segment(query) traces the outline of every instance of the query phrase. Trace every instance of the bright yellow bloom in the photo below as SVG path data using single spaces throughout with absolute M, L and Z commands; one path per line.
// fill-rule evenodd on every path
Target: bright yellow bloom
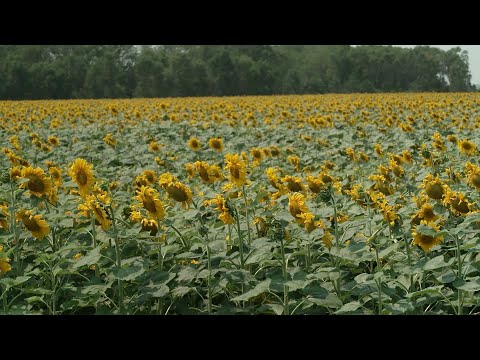
M 476 145 L 472 142 L 468 140 L 464 139 L 466 140 L 462 140 L 458 141 L 458 147 L 460 151 L 461 152 L 469 156 L 474 154 L 476 151 Z
M 230 177 L 230 182 L 238 186 L 244 185 L 246 181 L 246 162 L 240 158 L 239 154 L 225 154 L 225 162 L 226 164 L 225 169 L 229 171 Z
M 137 200 L 142 203 L 143 207 L 148 211 L 150 217 L 154 219 L 162 219 L 166 216 L 164 204 L 160 201 L 158 197 L 158 193 L 152 188 L 144 186 L 142 185 L 136 198 Z
M 413 243 L 420 246 L 425 252 L 428 252 L 432 247 L 441 243 L 443 239 L 443 237 L 438 237 L 436 236 L 434 237 L 419 233 L 417 233 L 416 228 L 415 228 L 412 233 L 413 237 Z M 438 226 L 433 223 L 427 223 L 427 222 L 423 220 L 419 223 L 422 225 L 426 225 L 430 227 L 437 232 L 440 230 Z
M 289 211 L 291 214 L 295 219 L 299 225 L 303 225 L 304 221 L 300 216 L 302 213 L 307 213 L 309 210 L 307 205 L 306 204 L 306 199 L 304 195 L 300 193 L 296 192 L 289 196 Z
M 209 141 L 209 147 L 218 152 L 222 152 L 224 148 L 223 140 L 220 138 L 211 138 Z
M 44 173 L 43 169 L 39 168 L 26 167 L 22 169 L 21 176 L 22 178 L 29 179 L 29 181 L 20 185 L 20 187 L 28 189 L 31 195 L 41 197 L 50 193 L 52 186 L 51 181 Z
M 190 138 L 188 142 L 188 146 L 193 150 L 195 151 L 199 151 L 201 147 L 200 141 L 197 138 L 193 137 L 191 138 Z
M 93 165 L 89 163 L 85 160 L 81 158 L 77 158 L 72 164 L 69 170 L 69 175 L 72 179 L 77 185 L 79 189 L 80 194 L 85 195 L 89 194 L 92 189 L 94 184 Z
M 46 221 L 44 220 L 40 214 L 36 215 L 32 215 L 32 211 L 22 210 L 17 213 L 16 217 L 18 221 L 22 221 L 26 229 L 30 231 L 35 238 L 40 239 L 44 238 L 49 232 L 50 228 Z

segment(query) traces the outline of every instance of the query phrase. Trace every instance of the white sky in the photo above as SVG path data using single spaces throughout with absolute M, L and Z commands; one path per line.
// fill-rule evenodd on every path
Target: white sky
M 472 84 L 480 84 L 480 45 L 428 45 L 434 47 L 441 48 L 439 49 L 447 50 L 453 47 L 459 47 L 463 50 L 467 50 L 469 58 L 470 66 L 470 72 L 472 76 L 471 80 Z M 409 47 L 414 47 L 417 45 L 394 45 L 392 46 Z

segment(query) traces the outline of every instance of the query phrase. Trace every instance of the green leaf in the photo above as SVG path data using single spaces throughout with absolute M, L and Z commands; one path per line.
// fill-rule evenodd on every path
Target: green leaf
M 98 263 L 98 262 L 101 258 L 101 253 L 100 255 L 101 247 L 102 246 L 98 246 L 90 251 L 88 253 L 73 264 L 73 269 L 77 269 L 84 266 L 90 266 Z
M 251 290 L 243 294 L 232 299 L 232 301 L 246 301 L 263 293 L 267 291 L 268 291 L 270 284 L 271 280 L 270 279 L 266 279 L 258 284 Z
M 356 310 L 362 306 L 362 304 L 361 303 L 357 301 L 352 301 L 354 302 L 350 302 L 342 306 L 342 307 L 334 313 L 338 314 L 342 314 L 356 311 Z
M 172 292 L 171 292 L 174 297 L 180 298 L 182 297 L 194 289 L 194 288 L 184 286 L 180 286 L 172 290 Z
M 434 237 L 436 236 L 436 231 L 431 227 L 427 225 L 421 224 L 419 225 L 417 225 L 415 229 L 416 232 L 427 236 Z
M 463 282 L 459 282 L 464 284 L 458 285 L 456 283 L 455 281 L 453 285 L 458 289 L 466 291 L 475 292 L 480 290 L 480 281 L 476 280 L 478 281 Z
M 453 259 L 450 260 L 447 264 L 444 260 L 444 255 L 440 255 L 430 260 L 424 265 L 423 269 L 426 270 L 432 270 L 446 267 L 450 265 L 453 261 Z
M 118 279 L 126 281 L 130 281 L 135 279 L 139 276 L 143 274 L 145 272 L 145 268 L 141 265 L 135 265 L 125 268 L 120 268 L 116 267 L 112 269 L 112 273 L 116 279 Z
M 0 280 L 0 283 L 4 284 L 6 287 L 6 289 L 10 289 L 11 288 L 19 285 L 29 280 L 30 278 L 30 276 L 19 276 L 14 279 L 12 278 L 4 278 Z

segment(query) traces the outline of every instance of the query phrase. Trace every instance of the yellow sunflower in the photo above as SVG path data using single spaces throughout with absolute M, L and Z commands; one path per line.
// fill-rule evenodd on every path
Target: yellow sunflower
M 185 185 L 178 181 L 171 183 L 167 185 L 166 190 L 169 196 L 174 200 L 181 203 L 184 209 L 188 208 L 192 201 L 192 193 L 190 189 Z
M 223 139 L 221 138 L 211 138 L 208 143 L 210 148 L 211 148 L 217 152 L 222 152 L 224 148 Z
M 53 146 L 58 146 L 59 144 L 59 139 L 55 136 L 49 136 L 48 138 L 48 142 Z
M 307 185 L 312 192 L 315 193 L 319 193 L 322 189 L 325 184 L 324 184 L 322 180 L 317 177 L 313 177 L 312 175 L 308 175 L 306 179 L 307 183 Z
M 306 199 L 304 195 L 298 192 L 295 192 L 289 196 L 289 211 L 291 214 L 295 219 L 299 225 L 302 225 L 304 221 L 300 216 L 302 213 L 306 213 L 309 212 L 308 206 L 306 204 Z
M 444 237 L 438 236 L 434 236 L 434 237 L 423 234 L 416 232 L 416 226 L 412 233 L 413 239 L 413 243 L 420 246 L 427 253 L 432 247 L 441 243 Z M 422 225 L 426 225 L 430 227 L 437 232 L 439 232 L 439 228 L 436 224 L 432 223 L 427 223 L 424 219 L 419 223 Z
M 263 158 L 263 153 L 260 148 L 255 147 L 250 150 L 250 154 L 252 155 L 253 159 L 253 164 L 254 166 L 258 166 L 261 162 Z
M 438 176 L 434 177 L 430 174 L 427 174 L 423 181 L 422 186 L 424 189 L 426 193 L 431 199 L 440 200 L 444 196 L 446 185 L 442 184 L 442 183 Z
M 99 201 L 92 195 L 87 195 L 84 204 L 79 205 L 79 210 L 87 217 L 91 217 L 91 211 L 95 218 L 96 222 L 101 225 L 103 230 L 107 230 L 111 227 L 112 223 L 106 211 Z
M 8 209 L 8 205 L 4 204 L 0 204 L 0 229 L 7 230 L 8 230 L 9 225 L 8 224 L 9 214 Z
M 92 189 L 94 184 L 93 165 L 89 163 L 85 160 L 81 158 L 77 158 L 72 164 L 69 170 L 69 175 L 72 179 L 77 185 L 79 189 L 80 194 L 85 195 L 90 193 Z
M 193 137 L 191 138 L 190 138 L 188 142 L 188 146 L 194 151 L 199 151 L 201 147 L 200 140 L 194 137 Z
M 35 238 L 40 239 L 44 238 L 49 232 L 49 226 L 45 220 L 44 220 L 40 214 L 36 215 L 32 215 L 32 211 L 23 210 L 23 209 L 18 212 L 16 217 L 18 221 L 22 221 L 26 229 L 30 231 Z
M 148 146 L 149 151 L 153 152 L 157 152 L 160 151 L 161 146 L 154 140 L 150 142 L 149 147 Z
M 444 196 L 443 204 L 448 207 L 449 204 L 454 213 L 464 215 L 468 214 L 469 212 L 473 210 L 474 205 L 468 201 L 464 194 L 456 191 L 451 191 L 449 188 L 445 193 L 445 198 Z
M 289 191 L 294 192 L 303 192 L 305 191 L 305 187 L 302 183 L 302 179 L 299 177 L 295 177 L 288 175 L 281 179 L 284 184 L 285 184 Z
M 210 200 L 206 200 L 205 203 L 207 205 L 215 205 L 217 206 L 216 210 L 221 214 L 218 217 L 219 221 L 220 220 L 225 224 L 233 224 L 234 222 L 233 212 L 227 205 L 226 199 L 224 198 L 220 195 L 216 195 L 215 199 Z
M 475 187 L 479 190 L 480 190 L 480 168 L 476 165 L 469 162 L 465 163 L 465 167 L 467 171 L 468 177 L 469 175 L 467 182 Z
M 457 144 L 460 151 L 462 153 L 469 156 L 474 154 L 476 151 L 476 145 L 472 142 L 471 141 L 464 139 L 466 140 L 459 140 Z
M 142 203 L 143 207 L 148 211 L 151 218 L 156 219 L 162 219 L 166 216 L 164 204 L 160 201 L 158 197 L 158 193 L 152 188 L 144 186 L 142 185 L 136 198 L 137 200 Z
M 44 170 L 40 168 L 24 167 L 21 172 L 21 177 L 29 180 L 29 181 L 20 185 L 21 188 L 26 188 L 29 190 L 30 194 L 39 197 L 41 197 L 50 193 L 52 185 L 50 179 L 45 175 Z
M 424 203 L 426 204 L 423 204 L 419 212 L 416 214 L 419 219 L 424 220 L 428 223 L 430 223 L 434 222 L 438 219 L 438 215 L 435 214 L 433 210 L 433 205 L 429 203 Z
M 238 186 L 242 186 L 246 181 L 246 162 L 240 158 L 239 154 L 226 154 L 225 158 L 226 166 L 225 168 L 229 171 L 230 177 L 230 181 L 234 184 Z
M 215 181 L 215 177 L 211 176 L 210 165 L 207 163 L 203 161 L 196 161 L 194 164 L 195 168 L 196 168 L 199 175 L 203 182 L 207 183 L 205 184 L 210 184 L 214 182 Z
M 157 179 L 155 172 L 152 170 L 146 169 L 148 170 L 144 170 L 143 175 L 144 177 L 148 182 L 150 184 L 156 183 Z
M 2 256 L 1 254 L 3 251 L 3 247 L 4 246 L 0 245 L 0 274 L 3 274 L 12 270 L 10 263 L 9 265 L 10 259 Z
M 62 183 L 62 170 L 55 166 L 51 167 L 48 168 L 49 172 L 54 182 L 57 187 L 60 187 Z
M 109 133 L 103 138 L 103 140 L 105 143 L 113 148 L 115 148 L 117 143 L 116 139 L 113 136 L 113 134 Z

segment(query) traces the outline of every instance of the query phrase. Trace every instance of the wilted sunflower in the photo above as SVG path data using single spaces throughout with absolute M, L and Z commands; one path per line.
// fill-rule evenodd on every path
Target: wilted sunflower
M 45 175 L 44 170 L 40 168 L 24 167 L 21 172 L 21 177 L 29 180 L 29 181 L 20 185 L 21 188 L 26 188 L 29 190 L 30 194 L 39 197 L 41 197 L 50 193 L 52 185 L 50 179 Z
M 195 151 L 199 151 L 201 147 L 201 145 L 199 139 L 198 139 L 194 137 L 190 138 L 188 142 L 188 146 L 193 150 Z
M 438 236 L 434 237 L 419 233 L 416 232 L 417 227 L 416 226 L 412 233 L 413 237 L 413 243 L 420 246 L 427 253 L 432 247 L 441 243 L 444 237 Z M 432 223 L 427 223 L 424 219 L 419 223 L 422 225 L 428 226 L 438 233 L 440 229 L 436 224 Z
M 38 214 L 33 216 L 31 211 L 23 210 L 23 209 L 18 212 L 16 217 L 18 221 L 22 221 L 26 229 L 30 231 L 35 238 L 40 239 L 44 238 L 49 232 L 49 226 L 46 221 L 42 219 L 42 215 Z
M 239 154 L 226 154 L 225 156 L 226 170 L 228 170 L 230 174 L 230 181 L 234 184 L 238 186 L 242 186 L 246 181 L 246 162 L 240 158 Z
M 458 147 L 460 151 L 461 152 L 469 156 L 474 154 L 476 151 L 476 145 L 472 142 L 468 140 L 464 139 L 466 140 L 462 140 L 458 141 Z
M 137 200 L 142 203 L 143 207 L 148 211 L 151 218 L 156 219 L 162 219 L 166 216 L 165 211 L 164 204 L 159 200 L 157 192 L 152 188 L 144 186 L 142 185 L 136 198 Z
M 448 189 L 445 193 L 445 198 L 444 196 L 443 204 L 448 207 L 449 204 L 454 213 L 464 215 L 468 214 L 472 210 L 474 205 L 469 202 L 463 193 L 462 193 Z
M 289 196 L 289 211 L 291 214 L 295 219 L 299 225 L 302 225 L 304 221 L 300 216 L 302 213 L 306 213 L 309 212 L 308 206 L 306 204 L 306 199 L 304 195 L 300 193 L 296 192 Z
M 79 205 L 79 210 L 87 217 L 91 216 L 90 210 L 94 216 L 96 221 L 100 224 L 103 230 L 108 230 L 111 226 L 112 222 L 109 217 L 106 211 L 99 201 L 92 195 L 87 195 L 84 204 Z
M 194 164 L 200 177 L 206 184 L 210 184 L 214 182 L 215 181 L 215 177 L 211 176 L 212 175 L 211 173 L 209 164 L 203 161 L 196 161 Z
M 69 170 L 69 175 L 72 179 L 77 185 L 79 189 L 80 194 L 85 195 L 89 194 L 92 189 L 94 184 L 93 165 L 89 163 L 85 160 L 81 158 L 77 158 L 72 164 Z
M 211 138 L 209 141 L 209 147 L 218 152 L 222 152 L 224 148 L 224 146 L 222 138 Z
M 325 184 L 322 181 L 322 180 L 317 177 L 313 177 L 312 175 L 308 175 L 306 179 L 309 189 L 314 193 L 319 193 L 322 189 Z

